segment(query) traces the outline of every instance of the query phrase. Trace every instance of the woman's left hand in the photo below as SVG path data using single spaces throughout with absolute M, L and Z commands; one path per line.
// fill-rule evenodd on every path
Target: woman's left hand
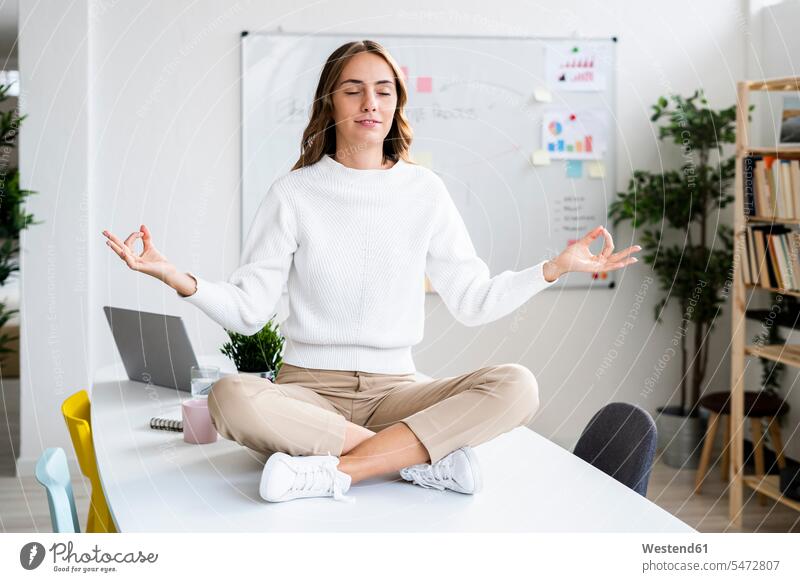
M 635 257 L 628 256 L 642 249 L 638 244 L 617 253 L 612 253 L 614 246 L 612 236 L 603 226 L 599 226 L 576 242 L 570 245 L 557 257 L 549 261 L 556 266 L 559 276 L 569 272 L 590 272 L 595 273 L 620 269 L 639 260 Z M 604 247 L 598 255 L 593 255 L 589 249 L 589 245 L 602 234 L 605 239 Z

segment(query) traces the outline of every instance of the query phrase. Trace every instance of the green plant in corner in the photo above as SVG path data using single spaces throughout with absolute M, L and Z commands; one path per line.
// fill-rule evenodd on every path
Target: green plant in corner
M 672 94 L 669 99 L 660 96 L 650 121 L 665 121 L 659 128 L 659 139 L 671 141 L 680 148 L 682 160 L 680 168 L 654 172 L 635 170 L 626 192 L 620 192 L 610 207 L 609 215 L 616 225 L 625 220 L 631 221 L 641 245 L 643 261 L 651 266 L 665 295 L 655 307 L 655 318 L 658 323 L 669 301 L 677 303 L 681 314 L 680 335 L 681 377 L 679 414 L 694 417 L 707 371 L 709 351 L 709 337 L 732 282 L 733 230 L 724 223 L 720 211 L 735 199 L 729 192 L 735 170 L 735 158 L 724 153 L 723 146 L 735 142 L 736 105 L 718 110 L 710 108 L 701 90 L 688 97 Z M 665 235 L 670 228 L 676 231 L 675 244 L 669 244 Z
M 764 358 L 760 358 L 762 366 L 762 374 L 761 391 L 776 396 L 780 387 L 780 381 L 786 366 L 782 363 Z M 762 332 L 753 337 L 754 344 L 759 346 L 766 345 L 784 345 L 787 341 L 780 332 L 780 322 L 777 318 L 767 317 L 762 322 Z M 772 300 L 772 305 L 780 305 L 778 316 L 785 316 L 790 321 L 797 318 L 798 303 L 795 297 L 789 296 L 784 297 L 777 293 L 770 293 Z
M 233 360 L 239 372 L 273 372 L 276 377 L 282 363 L 282 353 L 285 340 L 280 334 L 277 324 L 273 325 L 274 315 L 261 330 L 249 336 L 226 330 L 231 341 L 225 343 L 219 351 Z
M 11 275 L 19 271 L 18 257 L 19 253 L 19 235 L 22 230 L 43 221 L 34 221 L 33 215 L 26 213 L 24 206 L 25 199 L 36 192 L 20 188 L 20 177 L 18 168 L 7 164 L 11 149 L 15 148 L 20 126 L 26 116 L 19 116 L 17 107 L 7 111 L 0 109 L 0 147 L 3 151 L 0 155 L 0 287 L 4 286 Z M 7 345 L 20 338 L 5 332 L 0 332 L 0 356 L 16 351 Z M 18 309 L 7 309 L 6 304 L 0 301 L 0 329 L 4 328 L 13 315 L 19 311 Z M 0 83 L 0 104 L 11 98 L 9 92 L 13 84 Z
M 780 379 L 785 368 L 784 364 L 764 358 L 760 358 L 762 365 L 762 384 L 761 388 L 764 392 L 775 396 L 780 387 Z M 782 345 L 787 341 L 781 335 L 776 324 L 773 324 L 765 331 L 753 337 L 753 340 L 756 345 Z

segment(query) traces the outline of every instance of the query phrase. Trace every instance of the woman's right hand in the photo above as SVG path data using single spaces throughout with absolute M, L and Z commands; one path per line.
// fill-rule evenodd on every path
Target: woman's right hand
M 169 277 L 177 270 L 156 248 L 152 242 L 150 233 L 145 225 L 141 225 L 140 230 L 132 233 L 124 242 L 105 229 L 102 234 L 109 238 L 106 242 L 127 265 L 130 269 L 150 275 L 166 283 Z M 142 239 L 144 249 L 141 255 L 137 255 L 133 246 L 138 238 Z

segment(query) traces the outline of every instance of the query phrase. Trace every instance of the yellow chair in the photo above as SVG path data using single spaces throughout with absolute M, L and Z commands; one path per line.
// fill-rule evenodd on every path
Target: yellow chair
M 90 401 L 86 389 L 77 392 L 65 400 L 62 405 L 62 411 L 69 431 L 82 473 L 89 479 L 92 487 L 89 512 L 85 532 L 90 533 L 117 533 L 100 481 L 97 466 L 91 428 Z

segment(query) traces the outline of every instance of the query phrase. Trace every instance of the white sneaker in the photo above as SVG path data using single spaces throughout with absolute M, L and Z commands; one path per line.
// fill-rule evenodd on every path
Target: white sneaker
M 482 481 L 476 456 L 470 447 L 466 446 L 454 451 L 433 464 L 424 463 L 401 469 L 400 474 L 403 479 L 424 487 L 442 490 L 447 489 L 466 494 L 475 494 L 482 488 Z
M 350 489 L 351 477 L 337 468 L 340 459 L 331 455 L 313 456 L 293 456 L 277 451 L 271 455 L 265 464 L 262 474 L 259 489 L 260 496 L 265 500 L 271 502 L 281 502 L 298 498 L 331 496 L 339 501 L 355 501 L 344 494 Z

